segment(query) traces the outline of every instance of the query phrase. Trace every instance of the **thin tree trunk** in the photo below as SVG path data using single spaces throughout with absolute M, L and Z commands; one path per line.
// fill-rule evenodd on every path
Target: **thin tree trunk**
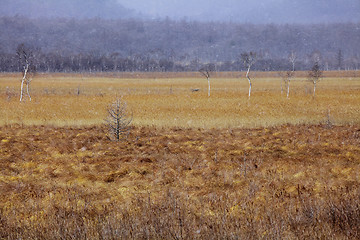
M 314 82 L 313 96 L 314 97 L 315 97 L 316 87 L 316 82 Z
M 211 86 L 210 85 L 210 78 L 209 77 L 207 78 L 208 82 L 208 97 L 210 97 Z
M 117 121 L 116 133 L 116 140 L 119 141 L 120 141 L 120 130 L 121 126 L 120 117 L 122 117 L 118 114 L 117 115 L 116 123 Z
M 26 82 L 27 94 L 29 98 L 30 102 L 31 101 L 31 97 L 29 91 L 30 80 L 29 80 L 27 81 Z
M 21 103 L 23 96 L 23 92 L 24 78 L 21 82 L 21 88 L 20 101 Z
M 23 88 L 25 80 L 26 82 L 26 77 L 28 70 L 29 66 L 28 63 L 24 69 L 24 73 L 21 83 L 21 88 L 20 101 L 21 103 L 23 96 L 24 90 Z
M 287 98 L 289 98 L 289 91 L 290 83 L 290 79 L 288 79 L 287 86 Z
M 251 96 L 251 92 L 252 86 L 251 82 L 249 79 L 249 94 L 248 96 L 249 100 Z
M 249 78 L 249 74 L 251 66 L 249 66 L 247 72 L 246 76 L 249 82 L 249 96 L 248 94 L 249 100 L 251 95 L 251 90 L 252 86 L 250 76 Z

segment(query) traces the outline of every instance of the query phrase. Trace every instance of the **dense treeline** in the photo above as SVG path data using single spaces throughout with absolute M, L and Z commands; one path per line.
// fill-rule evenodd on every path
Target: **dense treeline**
M 284 70 L 289 68 L 290 64 L 287 58 L 292 51 L 297 54 L 296 69 L 301 70 L 309 69 L 315 56 L 320 59 L 322 66 L 325 70 L 338 69 L 360 69 L 360 23 L 301 25 L 260 25 L 229 23 L 203 23 L 190 21 L 154 20 L 149 21 L 141 20 L 114 20 L 92 19 L 79 20 L 69 19 L 31 19 L 20 17 L 1 17 L 0 22 L 0 71 L 19 71 L 16 49 L 19 44 L 23 43 L 32 51 L 35 66 L 39 71 L 62 72 L 91 71 L 193 71 L 197 70 L 204 64 L 213 63 L 218 71 L 244 70 L 244 66 L 240 61 L 240 54 L 249 51 L 258 52 L 260 59 L 253 68 L 259 70 Z
M 106 19 L 120 19 L 134 17 L 142 17 L 130 9 L 126 8 L 117 1 L 119 0 L 45 0 L 1 0 L 0 16 L 14 16 L 19 15 L 30 18 L 71 18 L 82 19 L 98 17 Z

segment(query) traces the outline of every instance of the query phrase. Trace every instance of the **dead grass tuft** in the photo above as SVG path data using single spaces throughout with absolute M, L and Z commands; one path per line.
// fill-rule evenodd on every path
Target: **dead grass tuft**
M 357 239 L 360 233 L 359 224 L 359 173 L 360 139 L 356 134 L 360 126 L 333 126 L 329 128 L 322 125 L 285 125 L 271 128 L 195 129 L 134 127 L 127 142 L 119 144 L 106 139 L 106 126 L 76 128 L 67 127 L 7 125 L 0 128 L 0 239 L 58 239 L 62 238 L 91 239 L 130 238 L 173 239 L 213 239 L 226 238 L 230 239 L 289 238 L 324 238 Z

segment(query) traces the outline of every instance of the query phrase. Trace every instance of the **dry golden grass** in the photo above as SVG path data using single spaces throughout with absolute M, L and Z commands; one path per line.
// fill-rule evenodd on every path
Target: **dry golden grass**
M 217 128 L 271 126 L 285 124 L 318 123 L 326 121 L 329 110 L 331 119 L 334 124 L 355 124 L 360 122 L 360 79 L 357 72 L 347 73 L 348 77 L 335 77 L 340 73 L 332 72 L 318 84 L 316 99 L 312 98 L 312 85 L 303 77 L 296 78 L 291 82 L 290 99 L 286 99 L 285 94 L 281 95 L 280 88 L 280 78 L 276 78 L 276 73 L 254 73 L 252 99 L 247 99 L 248 83 L 244 78 L 233 78 L 243 73 L 219 73 L 212 80 L 212 88 L 211 97 L 207 98 L 207 81 L 194 73 L 168 74 L 164 74 L 157 78 L 152 74 L 124 75 L 130 78 L 120 78 L 116 75 L 105 74 L 101 75 L 80 75 L 48 74 L 38 75 L 31 86 L 33 102 L 19 103 L 18 99 L 19 75 L 1 75 L 0 80 L 0 125 L 17 123 L 29 125 L 51 124 L 58 126 L 79 126 L 101 124 L 106 115 L 106 106 L 118 96 L 123 95 L 134 115 L 133 123 L 137 126 L 183 127 Z M 200 88 L 201 92 L 190 92 L 196 88 Z M 300 77 L 306 73 L 297 73 Z M 174 78 L 164 78 L 168 75 Z
M 46 74 L 37 76 L 32 84 L 33 102 L 18 103 L 19 75 L 3 74 L 0 78 L 0 239 L 315 239 L 360 239 L 360 79 L 357 72 L 347 73 L 329 72 L 318 86 L 316 99 L 312 98 L 312 86 L 305 82 L 305 73 L 299 73 L 298 78 L 291 82 L 290 100 L 280 94 L 280 80 L 275 73 L 254 73 L 253 93 L 251 99 L 247 98 L 247 81 L 236 77 L 241 73 L 219 73 L 213 80 L 211 97 L 207 98 L 207 82 L 193 73 L 141 74 L 108 74 L 88 75 Z M 106 116 L 106 106 L 121 94 L 128 103 L 134 115 L 134 125 L 127 140 L 119 143 L 109 141 L 103 120 Z M 200 88 L 201 92 L 191 92 L 191 88 Z

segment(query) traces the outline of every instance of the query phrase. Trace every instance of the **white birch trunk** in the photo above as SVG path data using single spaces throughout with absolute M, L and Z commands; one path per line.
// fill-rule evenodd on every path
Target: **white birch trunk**
M 249 93 L 248 97 L 250 98 L 251 94 L 251 90 L 252 86 L 250 76 L 249 78 L 249 74 L 251 66 L 249 65 L 246 76 L 248 80 L 249 84 Z
M 21 103 L 23 96 L 23 92 L 24 78 L 21 82 L 21 88 L 20 101 Z
M 27 64 L 24 69 L 24 73 L 21 83 L 21 87 L 20 102 L 21 102 L 23 97 L 24 91 L 24 87 L 23 89 L 24 83 L 25 81 L 26 83 L 26 77 L 29 66 L 28 64 Z
M 208 82 L 208 97 L 210 97 L 211 86 L 210 85 L 210 78 L 209 77 L 207 78 Z
M 315 97 L 316 87 L 316 81 L 314 81 L 314 86 L 313 93 L 313 97 Z
M 287 98 L 289 98 L 289 93 L 290 83 L 290 79 L 288 79 L 287 86 Z
M 29 91 L 30 80 L 31 82 L 30 78 L 28 81 L 26 81 L 27 96 L 28 95 L 30 101 L 31 101 L 31 97 Z

